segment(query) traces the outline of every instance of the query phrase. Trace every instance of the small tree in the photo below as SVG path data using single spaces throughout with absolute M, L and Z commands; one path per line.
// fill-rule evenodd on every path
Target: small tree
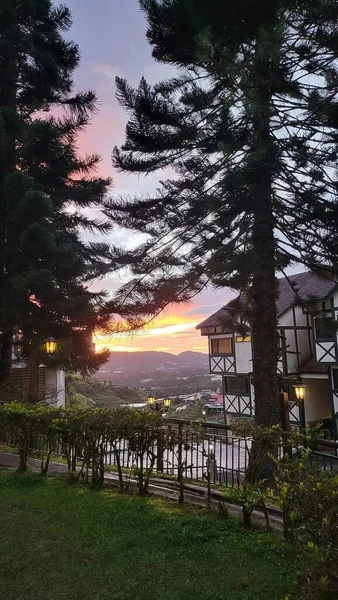
M 90 459 L 89 455 L 85 454 L 86 436 L 86 420 L 88 417 L 88 409 L 66 409 L 62 410 L 60 415 L 52 422 L 52 430 L 66 458 L 68 469 L 68 476 L 71 481 L 78 481 L 82 475 L 85 465 Z M 82 454 L 82 464 L 81 469 L 77 471 L 77 457 Z
M 132 430 L 134 423 L 133 419 L 134 413 L 130 408 L 119 407 L 111 411 L 108 427 L 108 442 L 113 451 L 119 480 L 119 488 L 121 492 L 125 489 L 128 489 L 131 475 L 131 469 L 129 469 L 129 464 L 131 452 L 130 448 L 127 448 L 128 457 L 127 466 L 124 461 L 124 455 L 127 441 L 132 435 Z M 124 477 L 124 473 L 123 469 L 127 469 L 126 479 Z M 122 454 L 122 461 L 121 458 L 121 452 Z
M 159 434 L 162 428 L 162 418 L 160 415 L 146 411 L 135 411 L 132 412 L 132 416 L 128 424 L 127 435 L 129 450 L 136 459 L 136 465 L 134 472 L 137 478 L 138 489 L 141 495 L 148 494 L 149 480 L 152 474 L 157 456 L 157 452 L 156 448 L 158 440 Z

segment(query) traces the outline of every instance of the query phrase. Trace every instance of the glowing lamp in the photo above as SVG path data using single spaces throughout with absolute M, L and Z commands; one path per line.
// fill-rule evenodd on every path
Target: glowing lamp
M 164 401 L 164 407 L 167 409 L 169 409 L 171 405 L 171 399 L 169 398 L 165 398 Z
M 155 397 L 151 394 L 150 393 L 147 399 L 147 402 L 148 406 L 154 406 L 155 402 Z
M 22 356 L 24 348 L 22 340 L 20 338 L 16 337 L 13 341 L 13 349 L 14 355 L 18 358 Z
M 56 348 L 57 346 L 55 339 L 52 337 L 50 337 L 45 340 L 45 350 L 48 355 L 54 354 L 56 352 Z
M 293 386 L 293 387 L 297 401 L 302 401 L 305 399 L 306 387 L 303 383 L 299 381 L 294 385 Z

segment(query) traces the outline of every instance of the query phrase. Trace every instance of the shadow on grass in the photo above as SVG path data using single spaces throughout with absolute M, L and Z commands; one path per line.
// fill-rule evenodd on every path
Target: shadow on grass
M 98 492 L 85 485 L 73 485 L 58 477 L 45 478 L 33 473 L 0 472 L 0 525 L 3 532 L 0 568 L 5 575 L 0 582 L 0 598 L 20 600 L 88 600 L 94 598 L 98 600 L 200 600 L 228 598 L 232 600 L 280 600 L 293 590 L 304 561 L 297 548 L 286 544 L 278 533 L 269 534 L 261 530 L 246 531 L 235 519 L 225 520 L 203 508 L 179 507 L 173 502 L 118 493 L 107 488 Z

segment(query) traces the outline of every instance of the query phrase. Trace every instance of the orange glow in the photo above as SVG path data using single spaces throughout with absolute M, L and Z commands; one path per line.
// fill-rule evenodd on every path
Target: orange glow
M 193 350 L 201 352 L 207 352 L 207 340 L 201 339 L 200 334 L 195 328 L 199 321 L 196 317 L 185 316 L 182 309 L 182 314 L 172 314 L 162 315 L 155 320 L 148 328 L 132 334 L 124 333 L 115 334 L 111 336 L 103 335 L 97 332 L 94 336 L 94 341 L 97 351 L 108 348 L 110 351 L 125 352 L 150 351 L 150 350 L 157 351 L 170 352 L 176 354 L 188 350 Z
M 33 304 L 41 308 L 41 303 L 37 299 L 35 295 L 36 294 L 31 294 L 29 297 L 29 301 Z

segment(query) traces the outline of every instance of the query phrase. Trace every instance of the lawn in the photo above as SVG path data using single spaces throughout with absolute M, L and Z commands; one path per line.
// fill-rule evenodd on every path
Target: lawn
M 181 511 L 176 505 L 157 500 L 116 494 L 108 490 L 97 492 L 81 486 L 72 486 L 57 478 L 43 478 L 38 475 L 0 472 L 0 529 L 1 541 L 0 564 L 0 600 L 231 600 L 283 600 L 287 594 L 291 600 L 296 599 L 295 583 L 302 567 L 295 548 L 285 544 L 279 534 L 268 534 L 260 530 L 245 531 L 235 519 L 225 520 L 202 509 L 185 508 Z

